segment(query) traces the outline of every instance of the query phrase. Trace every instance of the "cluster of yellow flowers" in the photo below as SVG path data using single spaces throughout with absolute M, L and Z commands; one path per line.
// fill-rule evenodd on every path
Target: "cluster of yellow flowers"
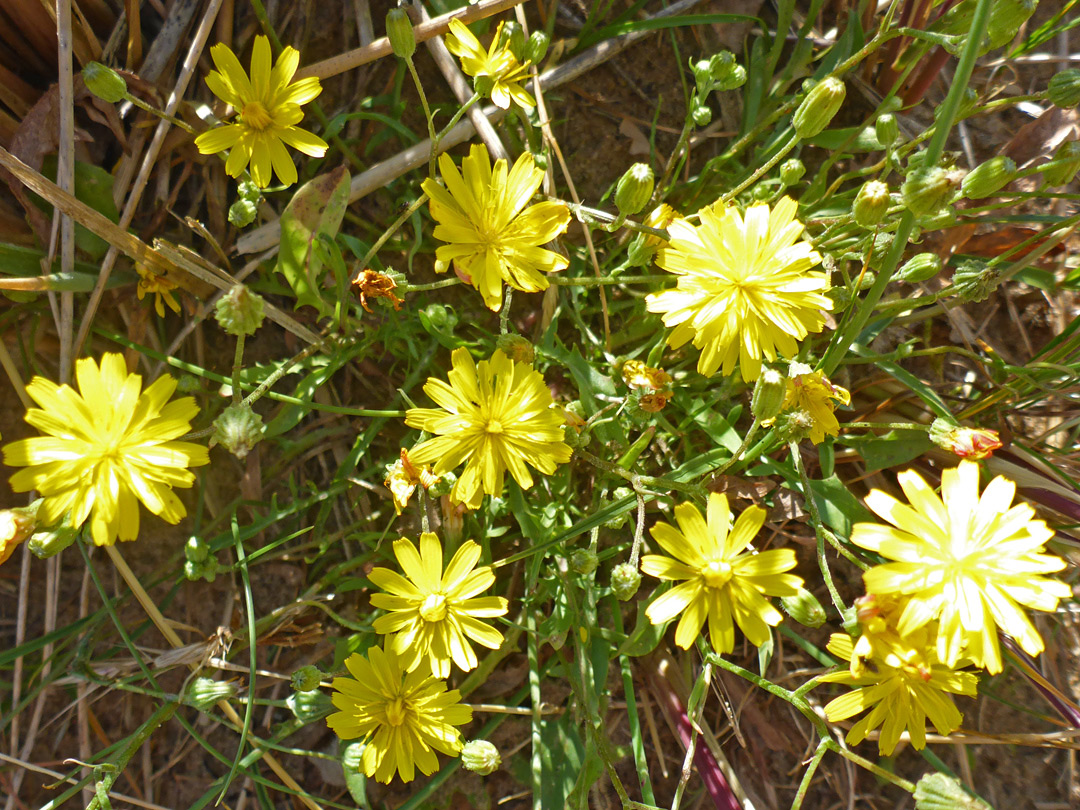
M 897 477 L 907 503 L 874 489 L 865 503 L 884 523 L 855 524 L 849 541 L 887 561 L 868 569 L 858 611 L 859 635 L 834 634 L 827 649 L 845 665 L 819 679 L 855 687 L 824 708 L 831 722 L 868 712 L 847 734 L 854 744 L 880 726 L 879 749 L 891 754 L 906 730 L 916 748 L 924 746 L 927 718 L 942 735 L 957 730 L 963 718 L 949 695 L 974 695 L 978 668 L 992 674 L 1003 669 L 998 634 L 1004 631 L 1032 656 L 1042 651 L 1044 642 L 1024 610 L 1053 611 L 1070 587 L 1046 575 L 1062 570 L 1066 562 L 1044 550 L 1053 533 L 1024 502 L 1013 506 L 1015 484 L 999 476 L 980 491 L 978 463 L 966 460 L 943 472 L 940 495 L 914 470 Z M 497 650 L 504 636 L 488 622 L 509 612 L 506 598 L 482 595 L 496 582 L 492 566 L 478 567 L 482 547 L 470 539 L 460 544 L 444 566 L 444 547 L 434 533 L 423 532 L 417 545 L 403 537 L 392 545 L 400 571 L 379 567 L 370 572 L 376 631 L 385 641 L 344 661 L 350 677 L 336 677 L 329 726 L 343 739 L 363 739 L 362 770 L 382 782 L 435 772 L 438 754 L 457 755 L 472 711 L 446 683 L 454 666 L 465 672 L 478 667 L 475 645 Z M 87 357 L 76 364 L 77 390 L 35 376 L 26 391 L 38 405 L 25 418 L 44 435 L 10 443 L 3 450 L 5 464 L 24 468 L 10 478 L 14 491 L 42 494 L 31 522 L 44 527 L 88 528 L 97 546 L 137 538 L 140 503 L 171 524 L 187 513 L 173 489 L 192 486 L 195 467 L 209 463 L 206 447 L 182 440 L 199 410 L 190 396 L 170 401 L 177 382 L 164 375 L 145 389 L 119 354 L 105 354 L 99 365 Z M 667 227 L 668 239 L 649 236 L 657 265 L 676 277 L 676 287 L 647 296 L 647 311 L 661 315 L 672 348 L 693 344 L 700 374 L 735 374 L 753 383 L 768 365 L 797 358 L 802 340 L 823 330 L 833 305 L 820 255 L 805 238 L 794 199 L 744 209 L 718 201 L 685 218 L 661 204 L 645 222 Z M 444 481 L 450 502 L 464 509 L 479 510 L 485 496 L 502 497 L 507 471 L 523 491 L 571 460 L 566 415 L 531 361 L 499 350 L 477 363 L 468 348 L 456 348 L 446 380 L 430 377 L 422 389 L 437 407 L 408 409 L 404 424 L 426 434 L 389 469 L 386 481 L 399 515 L 416 489 Z M 665 553 L 643 555 L 640 570 L 663 582 L 645 613 L 655 626 L 678 619 L 673 642 L 690 650 L 706 626 L 712 650 L 722 655 L 735 649 L 736 625 L 751 644 L 764 645 L 784 617 L 770 600 L 798 597 L 805 590 L 793 548 L 754 549 L 767 512 L 755 505 L 733 515 L 726 495 L 711 493 L 704 516 L 691 501 L 674 506 L 674 524 L 656 522 L 650 536 Z M 438 241 L 435 271 L 453 269 L 495 312 L 504 306 L 504 288 L 541 292 L 569 260 L 546 246 L 566 231 L 571 211 L 562 201 L 532 202 L 545 177 L 530 153 L 493 163 L 485 146 L 474 144 L 459 166 L 445 153 L 439 160 L 440 177 L 423 180 Z M 273 65 L 268 40 L 256 36 L 249 77 L 230 48 L 216 44 L 207 85 L 236 112 L 235 121 L 200 134 L 195 143 L 206 154 L 229 151 L 224 169 L 235 178 L 248 169 L 256 186 L 295 183 L 299 175 L 284 145 L 321 158 L 328 144 L 298 127 L 302 106 L 320 94 L 318 79 L 293 80 L 300 54 L 286 47 Z M 522 85 L 529 71 L 496 36 L 488 50 L 456 20 L 448 45 L 498 106 L 536 104 Z M 805 413 L 812 443 L 840 431 L 834 408 L 850 402 L 850 393 L 807 365 L 791 363 L 780 411 Z M 621 366 L 628 387 L 647 391 L 647 409 L 664 407 L 673 381 L 668 373 L 632 359 Z M 170 283 L 142 270 L 139 295 L 154 294 L 156 309 L 178 309 Z M 28 529 L 10 513 L 0 535 L 0 563 Z

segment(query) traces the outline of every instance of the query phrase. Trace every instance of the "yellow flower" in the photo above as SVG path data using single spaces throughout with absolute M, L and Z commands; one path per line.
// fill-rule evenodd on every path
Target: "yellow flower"
M 299 63 L 299 52 L 290 46 L 284 48 L 272 68 L 270 44 L 265 36 L 260 35 L 255 38 L 252 55 L 250 80 L 233 51 L 222 42 L 211 47 L 211 56 L 218 70 L 209 73 L 205 81 L 213 93 L 239 113 L 238 121 L 201 133 L 194 142 L 202 154 L 212 154 L 231 149 L 226 164 L 226 172 L 233 177 L 239 177 L 250 162 L 251 180 L 262 189 L 270 184 L 273 171 L 285 186 L 297 182 L 298 175 L 285 144 L 313 157 L 323 157 L 328 145 L 319 137 L 296 126 L 304 117 L 299 105 L 310 102 L 321 93 L 319 78 L 311 77 L 291 82 Z
M 807 364 L 792 362 L 787 379 L 785 397 L 781 408 L 782 412 L 801 410 L 809 416 L 811 424 L 809 434 L 810 439 L 815 445 L 823 442 L 826 435 L 837 436 L 839 432 L 839 423 L 834 414 L 836 403 L 850 404 L 850 393 L 842 387 L 834 384 L 820 371 L 812 371 Z M 775 418 L 761 423 L 767 427 L 773 423 Z
M 400 657 L 402 666 L 409 671 L 417 669 L 426 657 L 432 675 L 439 678 L 449 677 L 451 660 L 463 671 L 474 669 L 478 662 L 469 640 L 491 649 L 497 649 L 503 640 L 502 633 L 478 619 L 502 616 L 508 611 L 506 598 L 477 596 L 493 584 L 495 576 L 490 565 L 475 569 L 481 553 L 480 546 L 469 539 L 459 548 L 444 571 L 442 547 L 436 535 L 430 532 L 421 534 L 419 552 L 409 540 L 402 538 L 394 543 L 394 554 L 405 576 L 385 568 L 376 568 L 368 575 L 371 582 L 388 593 L 371 595 L 371 605 L 390 612 L 374 621 L 375 632 L 394 635 L 388 640 L 388 648 Z
M 428 195 L 431 215 L 437 222 L 433 237 L 447 243 L 436 250 L 436 270 L 443 273 L 452 261 L 460 277 L 480 292 L 487 307 L 494 311 L 501 307 L 503 281 L 519 291 L 534 292 L 546 289 L 550 285 L 540 271 L 549 273 L 563 269 L 569 264 L 566 258 L 541 246 L 566 231 L 570 213 L 564 203 L 542 202 L 524 208 L 542 182 L 544 172 L 534 167 L 532 155 L 527 152 L 520 156 L 508 173 L 506 160 L 499 159 L 492 170 L 488 152 L 484 144 L 474 144 L 463 161 L 461 174 L 447 154 L 440 155 L 439 166 L 446 189 L 430 177 L 423 181 L 422 188 Z
M 934 642 L 925 628 L 890 656 L 871 658 L 872 666 L 863 666 L 856 677 L 849 667 L 820 677 L 820 681 L 847 684 L 858 688 L 833 700 L 824 707 L 829 722 L 842 721 L 871 708 L 871 712 L 854 725 L 845 737 L 849 744 L 856 744 L 865 739 L 871 730 L 882 727 L 878 743 L 881 755 L 891 755 L 904 731 L 908 731 L 913 747 L 918 750 L 925 748 L 925 726 L 928 717 L 940 735 L 947 735 L 959 727 L 963 717 L 948 694 L 975 695 L 977 678 L 973 673 L 954 670 L 942 664 L 937 656 Z M 852 639 L 845 634 L 833 634 L 827 648 L 833 655 L 854 667 L 856 654 Z
M 451 502 L 464 504 L 471 509 L 479 508 L 484 494 L 501 495 L 507 469 L 524 490 L 534 483 L 526 463 L 546 475 L 551 475 L 559 464 L 568 462 L 573 451 L 563 440 L 563 418 L 561 410 L 556 407 L 540 373 L 527 364 L 512 361 L 499 349 L 490 360 L 475 364 L 467 349 L 459 348 L 452 353 L 452 369 L 448 374 L 449 384 L 430 377 L 423 389 L 441 408 L 437 409 L 409 409 L 406 416 L 405 424 L 436 435 L 410 450 L 410 458 L 417 464 L 434 462 L 434 475 L 444 475 L 464 462 L 466 466 L 450 493 Z
M 37 489 L 44 499 L 37 516 L 39 524 L 52 527 L 70 511 L 70 527 L 77 529 L 90 517 L 92 538 L 96 545 L 111 545 L 117 540 L 135 540 L 139 530 L 139 500 L 152 512 L 173 525 L 187 514 L 173 487 L 191 487 L 195 475 L 185 468 L 209 463 L 207 447 L 174 440 L 190 431 L 190 420 L 200 411 L 191 396 L 168 403 L 177 382 L 165 374 L 140 393 L 142 376 L 128 373 L 121 354 L 105 353 L 100 367 L 89 357 L 75 363 L 79 392 L 66 385 L 61 386 L 37 376 L 25 388 L 30 397 L 42 407 L 28 410 L 25 421 L 47 435 L 9 443 L 3 450 L 6 465 L 28 467 L 13 474 L 9 484 L 16 493 Z
M 137 287 L 137 296 L 140 301 L 147 295 L 152 293 L 155 297 L 154 306 L 159 317 L 165 317 L 164 303 L 174 312 L 180 314 L 180 306 L 171 292 L 178 287 L 164 275 L 158 275 L 152 270 L 141 265 L 136 265 L 136 270 L 140 278 Z
M 37 527 L 37 514 L 42 501 L 39 497 L 28 507 L 18 507 L 0 510 L 0 564 L 6 562 L 12 555 L 18 546 L 34 533 Z
M 638 360 L 630 359 L 623 364 L 621 371 L 622 378 L 628 387 L 646 389 L 653 391 L 665 390 L 672 382 L 672 376 L 661 369 L 651 367 Z
M 1015 484 L 999 475 L 979 495 L 979 466 L 966 460 L 942 473 L 942 498 L 937 495 L 917 472 L 908 469 L 897 477 L 910 506 L 877 489 L 865 498 L 868 507 L 892 526 L 861 522 L 854 526 L 851 541 L 892 561 L 870 569 L 863 575 L 867 591 L 882 595 L 897 594 L 908 598 L 896 626 L 902 637 L 938 618 L 937 657 L 947 666 L 954 666 L 962 655 L 992 674 L 1002 669 L 997 629 L 1009 633 L 1028 654 L 1036 655 L 1044 649 L 1042 639 L 1021 608 L 1055 611 L 1059 600 L 1071 596 L 1069 585 L 1040 575 L 1064 569 L 1066 563 L 1058 556 L 1040 553 L 1054 533 L 1042 520 L 1033 520 L 1034 510 L 1024 502 L 1010 507 L 1015 495 Z
M 727 498 L 724 494 L 710 493 L 706 521 L 692 502 L 675 506 L 674 513 L 679 529 L 660 521 L 651 530 L 652 537 L 675 559 L 659 555 L 647 555 L 642 558 L 641 571 L 664 580 L 684 581 L 653 601 L 645 613 L 653 624 L 662 624 L 683 613 L 676 630 L 675 643 L 684 649 L 690 649 L 708 618 L 710 640 L 714 650 L 721 654 L 732 651 L 735 641 L 733 619 L 753 645 L 760 646 L 770 638 L 769 627 L 779 625 L 783 616 L 764 596 L 795 596 L 804 582 L 799 576 L 785 573 L 796 566 L 795 552 L 789 548 L 744 553 L 764 523 L 766 511 L 753 505 L 740 514 L 733 527 Z
M 461 704 L 458 690 L 447 691 L 445 683 L 420 670 L 406 674 L 397 654 L 374 647 L 369 649 L 366 657 L 354 653 L 344 662 L 351 676 L 334 678 L 332 702 L 339 711 L 327 716 L 328 726 L 342 739 L 362 738 L 367 742 L 360 760 L 365 775 L 388 784 L 396 771 L 405 783 L 413 780 L 416 769 L 428 776 L 438 768 L 437 751 L 453 757 L 460 752 L 462 744 L 460 731 L 455 727 L 469 722 L 473 716 L 471 707 Z
M 455 18 L 449 22 L 450 33 L 445 41 L 448 50 L 459 57 L 465 73 L 483 80 L 478 84 L 477 91 L 490 96 L 493 103 L 504 110 L 509 108 L 511 99 L 521 107 L 530 108 L 535 106 L 535 99 L 520 85 L 528 79 L 528 63 L 521 64 L 512 53 L 508 44 L 499 45 L 502 38 L 503 23 L 499 23 L 489 48 L 486 52 L 477 39 L 463 22 Z
M 700 226 L 676 218 L 669 226 L 670 244 L 658 252 L 657 264 L 680 278 L 675 289 L 647 296 L 648 311 L 663 313 L 664 324 L 674 328 L 667 342 L 677 348 L 693 338 L 693 345 L 701 351 L 697 369 L 706 376 L 721 368 L 724 375 L 730 374 L 738 361 L 743 381 L 757 380 L 763 357 L 772 362 L 780 355 L 791 357 L 797 352 L 797 341 L 822 329 L 825 321 L 822 311 L 832 309 L 831 300 L 823 294 L 830 286 L 823 272 L 808 272 L 820 262 L 820 256 L 807 241 L 798 241 L 804 227 L 795 217 L 797 204 L 786 196 L 771 210 L 766 203 L 754 204 L 741 216 L 736 209 L 718 203 L 699 212 Z
M 390 491 L 397 515 L 406 507 L 418 484 L 422 484 L 426 490 L 439 479 L 426 467 L 417 468 L 411 461 L 406 450 L 402 448 L 400 452 L 400 458 L 391 465 L 387 466 L 387 472 L 383 483 Z

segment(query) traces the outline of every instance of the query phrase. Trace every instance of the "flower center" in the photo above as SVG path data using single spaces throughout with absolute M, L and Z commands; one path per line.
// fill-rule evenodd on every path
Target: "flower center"
M 397 697 L 386 704 L 386 715 L 387 723 L 393 726 L 399 726 L 406 720 L 407 706 L 402 697 Z
M 272 124 L 273 120 L 266 108 L 260 101 L 252 101 L 245 104 L 241 113 L 241 117 L 245 124 L 254 129 L 260 131 L 264 130 Z
M 732 575 L 732 569 L 730 564 L 725 561 L 718 561 L 714 560 L 709 562 L 702 570 L 701 573 L 707 586 L 711 588 L 721 588 L 728 583 Z
M 486 432 L 490 434 L 501 434 L 503 431 L 503 427 L 500 421 L 492 418 L 486 425 Z
M 422 619 L 429 622 L 435 622 L 442 621 L 447 616 L 447 604 L 446 595 L 439 593 L 434 593 L 428 595 L 421 604 L 419 608 L 419 613 Z

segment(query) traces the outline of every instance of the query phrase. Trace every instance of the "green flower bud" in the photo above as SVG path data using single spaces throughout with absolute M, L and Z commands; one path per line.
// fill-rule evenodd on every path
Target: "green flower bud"
M 703 105 L 699 105 L 694 108 L 692 115 L 693 120 L 696 126 L 703 127 L 708 125 L 712 119 L 712 110 L 707 106 Z
M 799 182 L 806 172 L 806 168 L 802 161 L 797 158 L 792 158 L 782 163 L 780 167 L 780 179 L 785 185 L 790 186 Z
M 744 84 L 748 78 L 745 68 L 738 64 L 733 53 L 724 50 L 709 59 L 711 81 L 714 89 L 725 91 L 736 89 Z
M 236 456 L 243 459 L 262 438 L 265 428 L 262 418 L 246 404 L 241 402 L 227 407 L 213 422 L 214 431 L 209 442 L 210 448 L 219 443 Z
M 293 690 L 299 692 L 310 692 L 319 688 L 323 675 L 322 671 L 318 667 L 311 665 L 306 665 L 296 670 L 292 675 L 291 680 Z
M 96 61 L 91 61 L 82 70 L 83 81 L 89 91 L 99 98 L 110 103 L 117 103 L 124 100 L 128 94 L 126 80 L 114 70 Z
M 264 318 L 264 299 L 244 285 L 237 284 L 225 295 L 219 299 L 215 307 L 215 317 L 221 327 L 228 333 L 236 336 L 253 334 L 261 325 Z
M 879 116 L 875 122 L 875 134 L 878 141 L 883 147 L 887 149 L 895 143 L 899 136 L 899 130 L 896 118 L 892 113 L 886 113 Z
M 212 555 L 201 561 L 197 561 L 189 559 L 185 562 L 184 569 L 185 578 L 191 581 L 196 581 L 202 579 L 208 582 L 213 582 L 217 575 L 222 569 L 216 558 Z
M 1056 151 L 1051 162 L 1042 168 L 1042 176 L 1048 186 L 1053 187 L 1065 185 L 1072 180 L 1080 169 L 1080 141 L 1068 141 L 1061 144 Z
M 386 34 L 395 55 L 406 60 L 410 60 L 415 52 L 416 46 L 412 23 L 407 12 L 404 8 L 393 8 L 386 15 Z
M 952 282 L 961 300 L 968 302 L 979 302 L 985 300 L 996 287 L 1000 279 L 996 273 L 987 267 L 985 263 L 974 259 L 963 262 L 956 270 L 953 275 Z
M 750 191 L 751 198 L 757 202 L 767 201 L 773 196 L 774 190 L 770 183 L 766 182 L 762 182 L 755 185 Z
M 498 750 L 493 744 L 486 740 L 473 740 L 464 744 L 461 750 L 461 758 L 463 766 L 468 770 L 483 776 L 489 775 L 499 768 L 501 764 L 501 758 Z
M 894 278 L 899 281 L 914 283 L 925 281 L 937 275 L 942 269 L 942 260 L 938 255 L 927 252 L 917 254 L 902 265 Z
M 184 549 L 186 559 L 197 563 L 205 561 L 209 557 L 211 550 L 209 545 L 199 537 L 195 536 L 191 536 L 186 543 Z
M 939 167 L 919 168 L 908 175 L 901 187 L 901 194 L 904 205 L 917 216 L 924 216 L 934 214 L 946 205 L 952 193 L 954 185 L 948 172 Z
M 785 442 L 799 442 L 809 435 L 814 426 L 814 420 L 810 413 L 802 409 L 793 409 L 780 414 L 776 419 L 775 425 L 779 434 Z
M 987 37 L 989 41 L 989 50 L 1004 46 L 1014 38 L 1023 24 L 1029 19 L 1036 9 L 1038 0 L 995 0 L 991 5 L 990 15 L 987 25 Z
M 496 340 L 496 347 L 514 361 L 531 364 L 535 356 L 535 350 L 533 344 L 521 335 L 503 334 Z
M 807 627 L 816 628 L 822 626 L 827 618 L 826 613 L 819 600 L 809 591 L 801 587 L 796 595 L 791 597 L 782 597 L 780 601 L 783 608 L 795 621 Z
M 235 201 L 230 207 L 228 213 L 228 219 L 229 223 L 238 228 L 243 228 L 251 224 L 255 219 L 257 215 L 257 204 L 242 198 Z
M 544 30 L 537 30 L 530 35 L 526 49 L 526 57 L 528 61 L 535 65 L 539 65 L 546 56 L 550 43 L 550 37 Z
M 650 262 L 656 252 L 656 247 L 648 243 L 646 234 L 640 233 L 636 233 L 630 242 L 627 251 L 627 263 L 633 267 L 640 267 L 644 266 Z
M 208 677 L 201 676 L 194 679 L 189 685 L 186 692 L 186 703 L 202 711 L 207 711 L 222 700 L 228 700 L 236 696 L 238 689 L 232 682 L 219 681 Z
M 433 498 L 439 498 L 450 493 L 454 485 L 457 481 L 457 476 L 452 472 L 448 472 L 441 475 L 428 489 L 428 495 Z
M 811 138 L 823 131 L 830 123 L 842 105 L 846 94 L 846 87 L 841 79 L 830 76 L 817 84 L 811 89 L 794 114 L 792 121 L 796 134 L 803 139 Z
M 690 63 L 690 68 L 695 80 L 697 91 L 699 96 L 705 96 L 711 91 L 712 85 L 712 69 L 710 60 L 698 60 L 700 61 Z
M 626 601 L 630 599 L 636 594 L 641 582 L 641 574 L 636 568 L 628 563 L 620 563 L 612 569 L 610 585 L 613 593 L 619 601 Z
M 1059 72 L 1051 78 L 1048 88 L 1048 97 L 1053 104 L 1060 108 L 1071 108 L 1080 104 L 1080 69 L 1068 69 Z
M 914 796 L 916 810 L 991 810 L 990 806 L 966 792 L 959 781 L 942 773 L 925 774 L 916 784 Z
M 318 690 L 307 692 L 293 692 L 286 700 L 287 705 L 297 719 L 304 723 L 309 723 L 320 719 L 330 712 L 333 707 L 330 697 Z
M 982 199 L 993 195 L 1013 180 L 1017 172 L 1016 162 L 1007 156 L 999 155 L 981 164 L 966 175 L 961 183 L 961 195 L 970 199 Z
M 757 421 L 766 421 L 775 418 L 781 411 L 786 394 L 787 384 L 787 379 L 782 373 L 772 368 L 763 368 L 755 385 L 751 399 L 751 412 Z
M 520 62 L 524 62 L 527 58 L 526 53 L 527 43 L 523 28 L 515 21 L 511 20 L 503 23 L 502 29 L 500 37 L 500 42 L 508 47 L 515 58 Z
M 883 220 L 887 213 L 891 200 L 888 187 L 883 181 L 871 180 L 862 186 L 856 196 L 852 209 L 855 222 L 860 226 L 869 228 L 877 225 Z
M 620 213 L 627 216 L 637 214 L 647 205 L 653 192 L 654 184 L 654 175 L 652 169 L 645 163 L 639 162 L 632 165 L 622 176 L 617 184 L 614 197 L 616 206 Z
M 78 535 L 78 530 L 62 525 L 45 531 L 37 532 L 31 535 L 28 541 L 28 547 L 33 554 L 40 559 L 45 559 L 53 556 L 71 545 Z
M 590 549 L 577 549 L 570 556 L 569 563 L 571 570 L 580 575 L 587 576 L 593 573 L 598 565 L 598 555 Z

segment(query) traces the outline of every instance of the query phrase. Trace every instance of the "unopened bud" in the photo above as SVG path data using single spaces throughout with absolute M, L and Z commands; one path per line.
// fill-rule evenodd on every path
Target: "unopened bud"
M 626 601 L 630 599 L 636 594 L 641 582 L 641 574 L 635 567 L 628 563 L 620 563 L 612 569 L 610 585 L 613 593 L 619 601 Z
M 292 675 L 291 681 L 294 691 L 301 692 L 309 692 L 319 688 L 323 675 L 322 671 L 318 667 L 311 665 L 306 665 L 296 670 Z
M 985 300 L 996 287 L 999 280 L 998 275 L 979 260 L 968 260 L 961 264 L 953 274 L 952 281 L 960 298 L 966 302 L 979 302 Z
M 814 86 L 795 112 L 792 121 L 796 134 L 803 139 L 814 137 L 827 127 L 841 107 L 846 94 L 846 88 L 842 80 L 830 76 Z
M 309 723 L 324 717 L 333 707 L 330 697 L 321 691 L 315 690 L 308 692 L 293 692 L 286 700 L 286 704 L 296 718 L 303 723 Z
M 201 561 L 187 559 L 184 565 L 184 577 L 190 581 L 204 580 L 208 582 L 213 582 L 222 569 L 215 556 L 211 555 Z
M 209 557 L 211 550 L 209 545 L 199 537 L 195 536 L 190 536 L 184 547 L 185 559 L 199 563 L 203 562 Z
M 877 225 L 883 220 L 888 211 L 891 200 L 888 187 L 883 181 L 871 180 L 862 186 L 856 196 L 852 210 L 855 222 L 860 226 L 869 228 Z
M 712 85 L 712 69 L 710 60 L 698 60 L 700 61 L 690 63 L 691 71 L 695 79 L 696 88 L 700 96 L 704 96 L 710 92 Z
M 879 116 L 875 123 L 875 134 L 879 143 L 886 149 L 896 142 L 899 135 L 899 130 L 897 121 L 895 115 L 891 113 L 886 113 Z
M 632 165 L 623 175 L 618 182 L 615 193 L 615 204 L 620 213 L 627 216 L 637 214 L 647 205 L 653 192 L 654 184 L 654 175 L 652 170 L 647 164 L 639 162 Z
M 546 56 L 550 43 L 550 37 L 544 30 L 537 30 L 530 35 L 526 49 L 526 57 L 528 61 L 535 65 L 539 65 Z
M 1007 185 L 1016 177 L 1017 169 L 1016 162 L 1003 154 L 992 158 L 981 164 L 965 176 L 961 184 L 961 193 L 964 197 L 975 200 L 991 196 Z
M 800 588 L 797 594 L 791 597 L 782 597 L 780 601 L 783 608 L 795 621 L 807 627 L 816 628 L 824 624 L 827 618 L 826 613 L 819 600 L 808 590 L 804 588 Z
M 937 418 L 931 425 L 929 437 L 934 444 L 953 453 L 961 458 L 982 459 L 990 456 L 993 451 L 1003 447 L 998 432 L 987 429 L 977 429 L 961 427 L 941 418 Z
M 712 111 L 708 106 L 700 105 L 693 109 L 692 117 L 695 124 L 700 127 L 708 126 L 712 119 Z
M 709 61 L 711 78 L 714 89 L 724 91 L 732 90 L 742 86 L 748 80 L 745 68 L 738 64 L 733 53 L 725 50 L 711 57 Z
M 533 344 L 521 335 L 504 334 L 499 336 L 496 342 L 497 349 L 502 350 L 512 361 L 531 364 L 535 356 L 535 350 Z
M 212 436 L 209 443 L 211 447 L 218 443 L 242 460 L 262 438 L 265 428 L 261 417 L 243 401 L 229 406 L 214 420 Z
M 590 549 L 577 549 L 570 556 L 569 563 L 571 570 L 580 575 L 587 576 L 593 573 L 598 565 L 598 555 Z
M 230 207 L 228 213 L 228 219 L 229 223 L 238 228 L 243 228 L 251 224 L 255 219 L 257 215 L 257 203 L 242 198 L 235 201 Z
M 950 180 L 949 173 L 939 167 L 919 168 L 908 175 L 901 187 L 901 195 L 905 206 L 918 217 L 934 214 L 946 205 L 953 190 L 953 184 Z
M 631 240 L 627 249 L 627 263 L 633 267 L 640 267 L 648 264 L 656 252 L 656 246 L 649 244 L 647 235 L 639 232 Z
M 439 476 L 428 488 L 428 495 L 433 498 L 440 498 L 445 495 L 449 495 L 457 481 L 457 477 L 455 473 L 451 472 L 446 472 Z
M 907 283 L 916 283 L 928 280 L 936 276 L 941 271 L 943 264 L 941 259 L 937 254 L 926 252 L 915 255 L 901 266 L 894 278 Z
M 186 702 L 200 711 L 207 711 L 222 700 L 228 700 L 234 697 L 238 691 L 236 685 L 231 682 L 221 681 L 206 677 L 198 677 L 188 685 L 186 696 Z
M 1043 178 L 1047 185 L 1053 187 L 1061 186 L 1070 183 L 1080 169 L 1080 141 L 1067 141 L 1059 146 L 1054 155 L 1051 163 L 1041 168 Z
M 40 559 L 45 559 L 53 556 L 71 545 L 78 535 L 78 530 L 63 525 L 44 531 L 36 532 L 30 536 L 27 545 L 31 552 Z
M 806 168 L 802 161 L 796 158 L 791 158 L 780 165 L 780 179 L 785 185 L 790 186 L 799 182 L 806 172 Z
M 117 103 L 124 100 L 128 94 L 126 80 L 114 70 L 96 61 L 91 61 L 82 70 L 83 81 L 89 91 L 99 98 L 110 103 Z
M 1056 106 L 1060 108 L 1071 108 L 1080 104 L 1080 69 L 1068 69 L 1059 72 L 1050 79 L 1048 90 L 1048 98 Z
M 500 44 L 508 47 L 513 56 L 520 62 L 524 62 L 526 58 L 527 41 L 522 26 L 514 20 L 503 22 L 499 29 L 499 34 Z
M 262 324 L 264 317 L 265 300 L 244 285 L 237 284 L 216 303 L 215 317 L 221 327 L 228 333 L 236 336 L 253 334 Z
M 462 765 L 468 770 L 483 776 L 489 775 L 499 768 L 501 764 L 501 758 L 498 750 L 495 745 L 486 740 L 473 740 L 462 745 L 461 754 Z
M 767 367 L 763 368 L 755 385 L 751 399 L 751 414 L 760 422 L 771 420 L 779 414 L 782 408 L 786 393 L 787 381 L 784 375 L 776 369 Z
M 416 44 L 411 19 L 404 8 L 393 8 L 386 15 L 386 34 L 395 55 L 406 60 L 410 60 L 415 52 Z

